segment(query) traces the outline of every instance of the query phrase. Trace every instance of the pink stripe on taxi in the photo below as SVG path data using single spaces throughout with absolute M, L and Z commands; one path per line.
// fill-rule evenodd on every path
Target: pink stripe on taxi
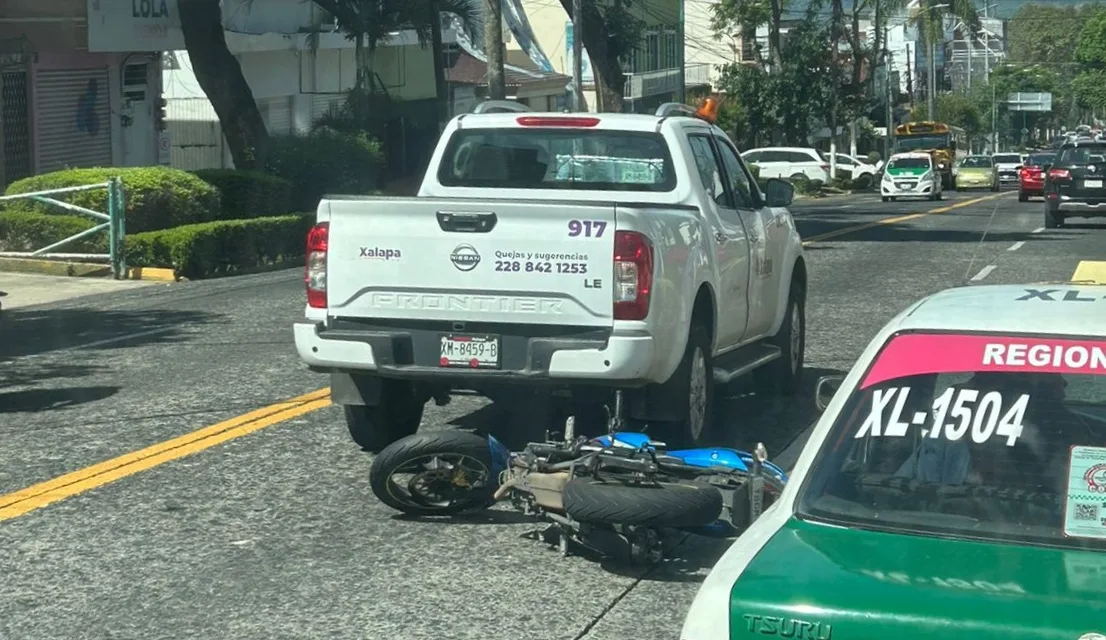
M 991 372 L 1014 372 L 1106 375 L 1106 340 L 1072 340 L 1023 337 L 934 334 L 908 334 L 895 337 L 879 355 L 860 388 L 864 388 L 893 379 L 916 375 L 939 373 Z

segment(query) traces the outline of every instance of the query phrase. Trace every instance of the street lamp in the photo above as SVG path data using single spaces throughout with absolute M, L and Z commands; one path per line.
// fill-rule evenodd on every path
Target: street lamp
M 927 45 L 928 68 L 927 79 L 927 118 L 932 121 L 935 117 L 936 70 L 935 57 L 935 46 L 936 34 L 930 34 Z M 921 10 L 915 14 L 916 18 L 933 11 L 936 11 L 949 8 L 950 4 L 945 3 L 941 4 L 931 5 Z

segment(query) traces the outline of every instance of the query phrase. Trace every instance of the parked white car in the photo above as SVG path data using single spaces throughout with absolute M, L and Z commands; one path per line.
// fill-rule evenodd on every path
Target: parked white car
M 812 148 L 790 147 L 767 147 L 747 151 L 742 154 L 745 161 L 756 164 L 759 168 L 761 178 L 807 179 L 828 182 L 830 165 L 818 150 Z
M 417 430 L 427 399 L 447 399 L 452 390 L 469 390 L 496 400 L 542 389 L 568 394 L 575 403 L 610 407 L 618 420 L 646 422 L 668 442 L 703 444 L 709 436 L 714 385 L 751 373 L 760 390 L 788 394 L 797 390 L 803 363 L 807 274 L 801 241 L 789 209 L 794 189 L 786 180 L 769 179 L 763 193 L 726 133 L 685 106 L 672 103 L 652 115 L 536 113 L 524 111 L 458 115 L 445 128 L 416 197 L 332 196 L 321 200 L 308 242 L 305 319 L 294 326 L 298 355 L 314 371 L 330 374 L 332 402 L 343 406 L 353 441 L 372 452 Z M 518 428 L 545 430 L 540 415 Z
M 837 169 L 844 172 L 853 181 L 859 180 L 863 175 L 873 179 L 879 170 L 876 166 L 849 155 L 838 153 L 836 155 Z M 830 158 L 830 154 L 824 152 L 822 156 L 828 164 Z

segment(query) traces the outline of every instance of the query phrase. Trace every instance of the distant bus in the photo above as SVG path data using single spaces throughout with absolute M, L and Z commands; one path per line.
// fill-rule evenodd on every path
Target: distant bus
M 904 123 L 896 127 L 894 153 L 927 151 L 934 157 L 934 162 L 943 178 L 945 188 L 952 188 L 952 171 L 954 162 L 968 155 L 968 139 L 965 131 L 961 128 L 938 122 L 926 121 Z

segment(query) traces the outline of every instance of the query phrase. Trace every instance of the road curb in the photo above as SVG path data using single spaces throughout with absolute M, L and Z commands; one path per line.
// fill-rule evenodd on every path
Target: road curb
M 0 257 L 0 272 L 9 272 L 71 277 L 108 277 L 112 276 L 110 266 L 102 264 L 70 261 L 24 258 Z M 148 267 L 128 268 L 125 279 L 134 280 L 171 282 L 178 280 L 173 269 Z

